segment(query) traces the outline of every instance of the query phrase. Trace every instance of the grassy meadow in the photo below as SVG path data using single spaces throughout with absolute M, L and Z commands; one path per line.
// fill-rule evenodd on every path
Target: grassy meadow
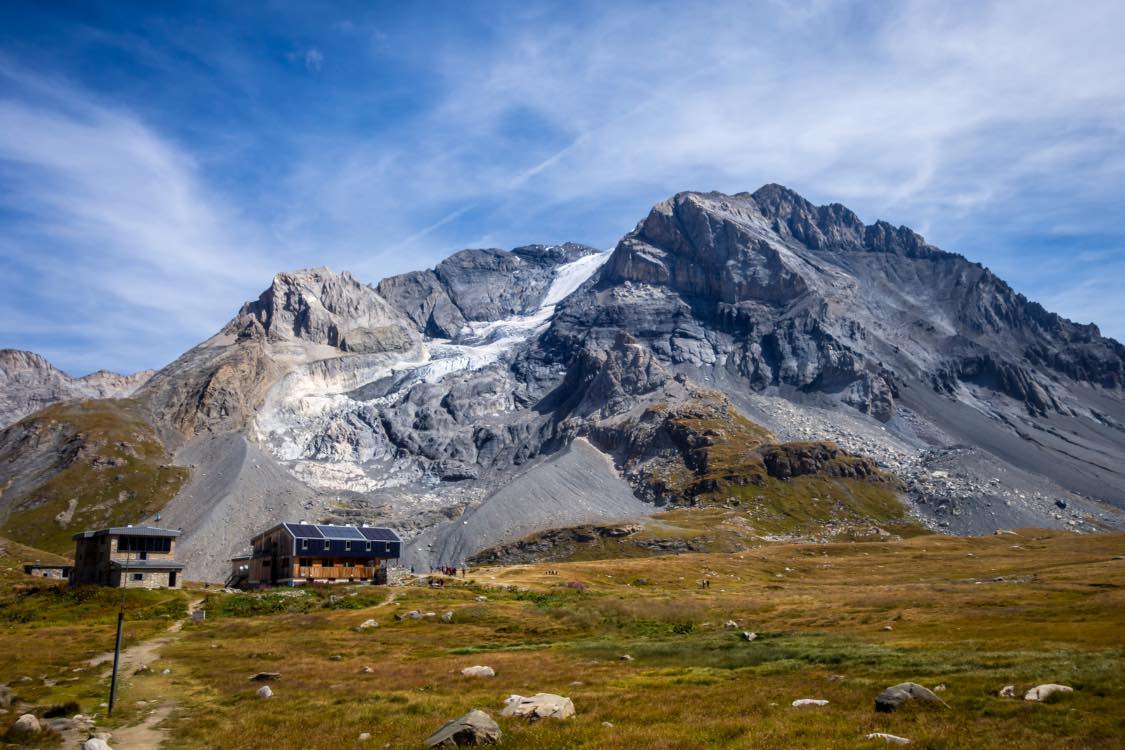
M 442 722 L 478 707 L 499 721 L 508 748 L 848 748 L 885 746 L 863 735 L 882 731 L 906 737 L 918 748 L 1111 748 L 1125 746 L 1125 534 L 1078 536 L 1043 530 L 969 539 L 927 536 L 889 542 L 765 546 L 751 551 L 481 568 L 445 586 L 357 587 L 235 594 L 199 589 L 182 592 L 129 592 L 131 642 L 160 636 L 159 658 L 144 675 L 127 675 L 117 716 L 98 724 L 111 729 L 137 722 L 157 705 L 174 705 L 162 726 L 168 747 L 242 749 L 417 748 Z M 98 711 L 106 690 L 98 669 L 82 668 L 87 659 L 112 646 L 113 604 L 103 596 L 32 587 L 4 577 L 3 612 L 45 614 L 0 616 L 0 676 L 21 698 L 40 707 L 75 699 L 86 712 Z M 555 692 L 575 701 L 576 718 L 532 724 L 498 716 L 505 697 Z M 892 714 L 875 713 L 872 700 L 881 689 L 907 679 L 936 688 L 949 708 L 909 705 Z M 1046 681 L 1072 685 L 1076 692 L 1041 704 L 1022 701 L 1024 690 Z M 168 622 L 199 598 L 208 618 L 167 635 Z M 250 676 L 260 671 L 281 672 L 270 699 L 259 699 Z M 495 668 L 494 678 L 464 678 L 459 670 L 477 663 Z M 792 708 L 798 698 L 827 698 L 828 706 Z M 417 620 L 395 616 L 413 610 L 437 615 Z M 1016 686 L 1017 700 L 996 695 L 1004 685 Z M 742 630 L 758 633 L 753 643 L 742 639 Z M 380 627 L 356 631 L 369 618 Z M 45 687 L 41 675 L 60 680 Z

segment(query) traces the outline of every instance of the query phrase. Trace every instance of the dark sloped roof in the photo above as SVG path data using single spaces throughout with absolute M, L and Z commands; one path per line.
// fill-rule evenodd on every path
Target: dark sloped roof
M 129 570 L 139 570 L 143 569 L 158 570 L 178 570 L 183 569 L 184 565 L 172 560 L 130 560 L 126 561 L 118 560 L 111 560 L 111 566 L 117 568 L 123 568 Z
M 401 541 L 400 537 L 393 529 L 382 527 L 360 527 L 358 530 L 365 539 L 373 541 L 386 541 L 390 542 Z
M 357 540 L 401 542 L 401 539 L 394 530 L 382 527 L 359 527 L 346 525 L 284 523 L 282 524 L 296 539 L 333 540 Z
M 144 536 L 167 537 L 177 537 L 182 533 L 178 530 L 149 526 L 128 526 L 126 527 L 113 527 L 94 530 L 87 530 L 76 534 L 71 538 L 75 540 L 109 535 L 118 536 Z
M 318 526 L 313 524 L 284 523 L 283 525 L 295 538 L 302 538 L 323 539 L 324 535 L 320 531 Z

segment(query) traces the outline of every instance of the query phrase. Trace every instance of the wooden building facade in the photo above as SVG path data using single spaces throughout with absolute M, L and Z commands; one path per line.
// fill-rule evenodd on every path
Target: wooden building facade
M 386 564 L 401 557 L 402 539 L 391 528 L 325 524 L 281 523 L 253 537 L 246 584 L 250 586 L 351 582 L 386 583 Z

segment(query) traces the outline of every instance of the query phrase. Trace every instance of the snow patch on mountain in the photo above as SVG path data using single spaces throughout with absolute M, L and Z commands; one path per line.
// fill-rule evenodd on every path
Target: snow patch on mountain
M 610 252 L 590 254 L 558 267 L 538 309 L 532 314 L 466 324 L 454 339 L 427 338 L 404 355 L 384 354 L 340 357 L 312 362 L 293 371 L 272 388 L 254 423 L 255 438 L 300 479 L 321 489 L 371 491 L 418 481 L 424 477 L 413 457 L 400 459 L 381 422 L 380 410 L 398 403 L 413 386 L 439 383 L 453 375 L 476 372 L 498 363 L 518 347 L 547 330 L 557 305 L 579 288 L 607 262 Z

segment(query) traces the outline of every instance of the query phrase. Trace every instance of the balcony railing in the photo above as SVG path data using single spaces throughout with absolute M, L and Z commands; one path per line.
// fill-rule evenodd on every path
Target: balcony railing
M 349 578 L 360 579 L 370 579 L 375 577 L 377 568 L 364 566 L 298 566 L 298 577 L 320 579 L 328 578 L 345 579 Z

